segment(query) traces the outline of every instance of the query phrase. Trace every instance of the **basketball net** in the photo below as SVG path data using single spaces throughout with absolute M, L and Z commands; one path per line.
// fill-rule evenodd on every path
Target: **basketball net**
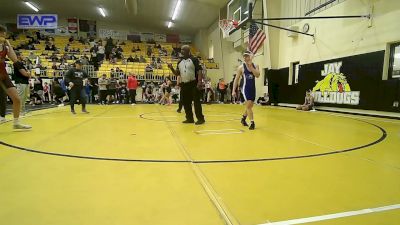
M 225 19 L 219 21 L 219 26 L 223 34 L 223 38 L 225 38 L 229 37 L 229 34 L 232 29 L 238 27 L 238 22 L 233 20 Z

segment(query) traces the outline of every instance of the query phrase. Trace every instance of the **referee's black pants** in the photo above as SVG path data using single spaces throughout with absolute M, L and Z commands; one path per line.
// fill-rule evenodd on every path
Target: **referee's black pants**
M 180 97 L 179 98 L 179 102 L 178 111 L 181 111 L 183 107 L 182 92 L 182 87 L 180 87 L 180 91 L 179 95 Z
M 189 121 L 194 121 L 193 116 L 192 105 L 192 101 L 194 106 L 196 117 L 198 121 L 204 121 L 204 116 L 202 112 L 202 107 L 200 99 L 201 97 L 200 90 L 198 90 L 196 81 L 191 81 L 186 83 L 182 83 L 181 90 L 181 98 L 183 102 L 183 106 L 185 110 L 186 115 L 186 119 Z

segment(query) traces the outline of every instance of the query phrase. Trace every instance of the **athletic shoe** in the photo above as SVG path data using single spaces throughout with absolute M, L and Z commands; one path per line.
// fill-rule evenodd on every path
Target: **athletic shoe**
M 243 118 L 242 117 L 241 122 L 242 125 L 247 127 L 248 125 L 246 121 L 247 120 Z
M 13 129 L 17 129 L 22 130 L 31 129 L 32 127 L 28 125 L 18 124 L 14 124 L 13 127 Z
M 134 106 L 137 104 L 133 103 L 130 105 Z
M 85 110 L 82 110 L 82 113 L 88 114 L 89 112 Z
M 252 122 L 249 128 L 249 130 L 254 130 L 255 128 L 255 124 L 256 123 Z
M 8 121 L 6 118 L 2 117 L 0 117 L 0 124 L 4 123 Z
M 194 120 L 186 120 L 181 123 L 185 123 L 184 124 L 194 123 Z
M 178 109 L 177 112 L 180 113 L 181 113 L 181 110 Z
M 200 125 L 205 123 L 205 122 L 204 118 L 203 120 L 199 120 L 194 124 L 196 125 Z
M 73 114 L 75 114 L 77 113 L 73 110 L 71 110 L 72 115 Z

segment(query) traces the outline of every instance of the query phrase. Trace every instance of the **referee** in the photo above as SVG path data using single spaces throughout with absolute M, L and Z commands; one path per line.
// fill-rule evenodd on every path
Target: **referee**
M 86 111 L 86 95 L 85 90 L 83 87 L 83 80 L 88 78 L 88 76 L 86 72 L 82 70 L 82 64 L 80 61 L 76 61 L 75 64 L 75 68 L 71 68 L 67 73 L 65 77 L 65 83 L 68 84 L 68 88 L 70 91 L 70 98 L 71 112 L 72 114 L 76 114 L 74 107 L 75 102 L 79 99 L 80 104 L 82 104 L 82 112 L 85 113 L 90 113 Z
M 186 115 L 186 120 L 182 123 L 194 123 L 192 108 L 192 102 L 194 103 L 194 107 L 197 120 L 196 125 L 200 125 L 205 123 L 205 121 L 200 100 L 201 96 L 200 91 L 202 88 L 202 68 L 200 65 L 199 60 L 191 55 L 190 48 L 187 44 L 181 47 L 181 52 L 183 56 L 181 60 L 178 63 L 175 70 L 170 63 L 168 66 L 173 73 L 177 76 L 180 76 L 181 86 L 181 96 Z

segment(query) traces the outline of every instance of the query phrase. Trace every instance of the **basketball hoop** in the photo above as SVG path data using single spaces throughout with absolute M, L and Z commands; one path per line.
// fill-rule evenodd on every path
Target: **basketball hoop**
M 219 21 L 219 26 L 223 34 L 223 38 L 225 38 L 229 37 L 229 34 L 231 30 L 238 27 L 238 22 L 233 20 L 225 19 Z

